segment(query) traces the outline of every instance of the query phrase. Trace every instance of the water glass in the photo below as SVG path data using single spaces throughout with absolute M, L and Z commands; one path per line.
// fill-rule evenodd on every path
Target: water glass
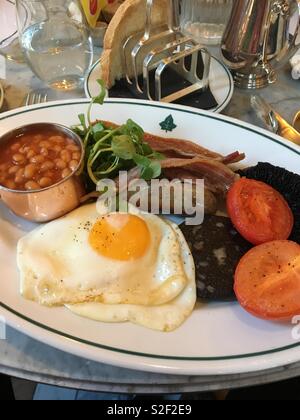
M 232 8 L 233 0 L 183 0 L 182 3 L 181 24 L 183 32 L 195 39 L 198 42 L 207 45 L 218 45 L 221 41 L 224 32 L 227 25 Z
M 79 0 L 16 0 L 18 25 L 20 42 L 24 55 L 33 72 L 43 81 L 52 88 L 60 90 L 73 90 L 82 87 L 86 73 L 91 65 L 93 60 L 93 45 L 89 27 Z
M 18 36 L 16 17 L 15 8 L 15 0 L 0 0 L 0 54 L 7 58 L 8 60 L 12 60 L 18 62 L 23 62 L 23 57 L 19 43 Z

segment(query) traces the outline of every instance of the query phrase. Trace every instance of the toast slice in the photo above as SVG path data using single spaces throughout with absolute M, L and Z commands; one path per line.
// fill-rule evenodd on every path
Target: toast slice
M 104 41 L 104 48 L 101 59 L 102 77 L 108 89 L 114 85 L 116 81 L 121 79 L 125 76 L 122 55 L 124 43 L 130 36 L 145 29 L 146 21 L 146 8 L 147 0 L 126 0 L 118 9 L 108 27 Z M 155 0 L 152 15 L 152 24 L 156 26 L 167 23 L 168 17 L 168 0 Z M 138 66 L 142 72 L 142 60 L 139 61 Z M 129 76 L 133 75 L 131 70 Z

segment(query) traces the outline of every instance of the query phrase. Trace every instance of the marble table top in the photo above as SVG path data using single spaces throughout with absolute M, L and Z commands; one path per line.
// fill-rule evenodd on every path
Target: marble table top
M 287 366 L 270 371 L 243 375 L 208 377 L 193 377 L 152 374 L 117 368 L 102 364 L 96 363 L 67 354 L 42 344 L 8 327 L 6 340 L 0 340 L 0 372 L 13 376 L 40 382 L 61 386 L 87 390 L 116 393 L 168 393 L 208 391 L 233 388 L 266 383 L 282 380 L 300 375 L 300 364 Z M 289 65 L 280 72 L 277 83 L 261 91 L 265 99 L 273 105 L 287 120 L 292 121 L 294 114 L 300 109 L 300 81 L 295 81 L 291 79 Z M 45 88 L 42 84 L 31 72 L 27 66 L 11 63 L 7 64 L 6 78 L 3 82 L 5 90 L 5 105 L 1 111 L 12 109 L 22 106 L 27 93 L 32 90 Z M 223 113 L 225 114 L 257 125 L 261 125 L 251 109 L 250 104 L 250 93 L 246 91 L 236 90 L 232 102 Z M 68 93 L 59 93 L 48 91 L 48 100 L 65 99 L 84 97 L 83 91 Z

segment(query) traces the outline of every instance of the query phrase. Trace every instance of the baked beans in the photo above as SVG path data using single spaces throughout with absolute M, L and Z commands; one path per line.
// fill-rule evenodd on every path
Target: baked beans
M 10 189 L 22 191 L 31 191 L 46 188 L 57 183 L 70 175 L 78 168 L 81 157 L 81 148 L 71 139 L 63 135 L 58 135 L 56 130 L 52 129 L 42 134 L 38 133 L 25 134 L 0 145 L 0 184 Z

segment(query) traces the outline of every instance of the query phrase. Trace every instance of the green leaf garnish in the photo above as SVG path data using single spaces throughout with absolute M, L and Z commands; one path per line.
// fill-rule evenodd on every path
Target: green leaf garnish
M 165 159 L 165 157 L 162 153 L 158 152 L 154 151 L 156 152 L 151 152 L 153 153 L 149 156 L 151 159 L 161 161 Z
M 105 129 L 105 128 L 102 123 L 99 122 L 92 126 L 92 132 L 96 141 L 100 140 L 104 135 Z
M 151 181 L 149 180 L 153 179 L 153 171 L 151 167 L 149 165 L 148 167 L 144 167 L 141 172 L 141 178 L 146 181 Z
M 129 119 L 126 124 L 122 127 L 122 131 L 128 135 L 132 137 L 132 139 L 138 143 L 143 143 L 144 131 L 138 124 L 136 124 L 133 120 Z
M 142 145 L 142 151 L 145 156 L 148 156 L 153 154 L 153 150 L 152 149 L 149 145 L 150 144 L 144 143 Z
M 94 124 L 92 130 L 93 134 L 98 134 L 100 132 L 102 133 L 105 129 L 105 128 L 102 123 L 98 122 L 99 123 Z
M 139 155 L 134 155 L 134 160 L 141 170 L 141 178 L 144 179 L 148 181 L 152 179 L 158 178 L 161 174 L 162 168 L 161 170 L 161 165 L 159 161 L 151 160 L 147 157 Z
M 98 104 L 103 105 L 106 94 L 106 89 L 104 81 L 100 79 L 98 79 L 97 82 L 99 85 L 101 89 L 101 90 L 98 96 L 94 97 L 91 102 L 88 109 L 87 116 L 88 122 L 91 127 L 92 124 L 91 115 L 91 111 L 94 104 Z
M 101 80 L 97 80 L 101 89 L 99 95 L 93 98 L 88 108 L 87 115 L 79 114 L 80 125 L 72 128 L 82 139 L 85 151 L 84 159 L 80 171 L 85 178 L 88 191 L 90 192 L 94 190 L 97 183 L 104 178 L 114 178 L 118 175 L 119 171 L 128 171 L 136 166 L 140 167 L 141 177 L 148 181 L 161 175 L 161 167 L 160 160 L 164 158 L 161 154 L 154 151 L 144 140 L 144 130 L 130 118 L 122 127 L 112 128 L 108 125 L 99 121 L 92 123 L 92 108 L 94 104 L 103 104 L 106 94 L 105 83 Z
M 101 88 L 101 91 L 98 96 L 97 96 L 92 99 L 93 103 L 103 105 L 106 95 L 106 89 L 105 82 L 103 80 L 99 79 L 98 78 L 97 82 Z
M 150 165 L 151 168 L 153 172 L 152 177 L 154 179 L 158 178 L 160 177 L 162 172 L 162 168 L 160 162 L 158 161 L 152 161 Z
M 80 121 L 81 125 L 86 132 L 88 129 L 86 123 L 85 115 L 84 114 L 80 114 L 78 117 Z
M 143 167 L 141 173 L 141 178 L 147 181 L 149 181 L 152 179 L 158 178 L 161 174 L 161 166 L 159 162 L 155 161 L 151 161 L 151 163 L 147 166 Z
M 136 152 L 134 144 L 130 136 L 126 135 L 120 135 L 122 136 L 117 136 L 113 137 L 112 142 L 112 150 L 115 155 L 122 159 L 127 160 L 132 160 Z
M 151 161 L 149 158 L 138 154 L 136 154 L 133 158 L 137 166 L 144 167 L 148 167 L 150 165 Z
M 152 161 L 149 166 L 144 166 L 146 167 L 142 168 L 141 174 L 141 178 L 147 181 L 149 181 L 152 179 L 158 178 L 161 174 L 161 167 L 160 163 L 156 161 Z

